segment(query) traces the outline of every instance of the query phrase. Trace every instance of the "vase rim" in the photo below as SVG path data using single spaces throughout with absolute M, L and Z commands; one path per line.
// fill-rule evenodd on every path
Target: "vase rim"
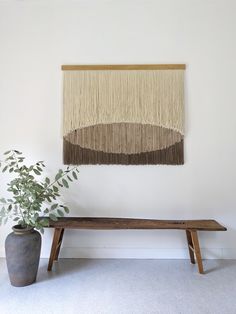
M 29 233 L 33 231 L 34 227 L 30 226 L 22 227 L 22 226 L 18 224 L 19 225 L 14 225 L 12 228 L 12 229 L 14 232 L 14 233 L 18 234 L 22 234 Z

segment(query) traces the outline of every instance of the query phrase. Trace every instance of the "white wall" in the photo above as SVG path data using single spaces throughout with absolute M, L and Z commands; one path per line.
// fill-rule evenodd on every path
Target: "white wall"
M 176 0 L 76 1 L 29 1 L 0 1 L 0 153 L 10 148 L 22 150 L 29 161 L 46 160 L 49 174 L 53 174 L 62 163 L 61 115 L 62 103 L 62 74 L 59 66 L 63 64 L 176 63 L 186 63 L 186 131 L 185 148 L 186 162 L 184 166 L 80 166 L 80 180 L 70 191 L 63 194 L 71 208 L 71 215 L 96 216 L 139 217 L 165 219 L 215 218 L 229 229 L 226 233 L 202 232 L 200 238 L 204 256 L 211 258 L 236 258 L 236 169 L 235 165 L 236 103 L 235 83 L 236 63 L 236 2 L 228 0 Z M 176 258 L 187 257 L 185 233 L 176 231 L 77 231 L 66 232 L 61 256 L 103 257 Z M 42 256 L 48 256 L 51 242 L 52 230 L 47 230 L 43 240 Z M 0 229 L 0 254 L 4 257 L 4 239 L 11 229 L 11 223 Z M 7 176 L 1 176 L 0 194 L 4 196 Z

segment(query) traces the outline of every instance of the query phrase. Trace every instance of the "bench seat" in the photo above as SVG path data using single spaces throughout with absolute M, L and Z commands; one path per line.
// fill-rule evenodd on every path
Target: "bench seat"
M 161 229 L 184 230 L 186 234 L 191 263 L 194 264 L 196 256 L 198 268 L 200 274 L 204 273 L 197 231 L 226 231 L 227 229 L 216 221 L 214 220 L 165 220 L 148 219 L 130 218 L 117 218 L 95 217 L 60 217 L 57 221 L 49 220 L 49 228 L 54 228 L 54 235 L 51 250 L 48 266 L 48 271 L 52 270 L 53 262 L 58 260 L 61 245 L 65 229 L 81 229 L 104 230 L 130 229 L 141 230 L 145 230 L 149 229 L 153 230 Z
M 82 229 L 112 230 L 113 229 L 172 229 L 183 230 L 190 229 L 194 230 L 215 231 L 226 231 L 227 229 L 214 220 L 163 220 L 145 219 L 123 218 L 114 218 L 80 217 L 65 217 L 57 219 L 59 221 L 54 221 L 50 220 L 50 227 L 57 228 Z

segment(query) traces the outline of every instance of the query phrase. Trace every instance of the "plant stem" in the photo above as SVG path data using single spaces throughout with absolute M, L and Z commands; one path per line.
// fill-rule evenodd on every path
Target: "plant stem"
M 23 224 L 26 225 L 26 224 L 22 210 L 20 205 L 19 203 L 19 208 L 20 214 L 22 218 Z M 16 162 L 16 166 L 19 171 L 19 166 L 17 157 L 16 156 L 15 152 L 13 152 L 13 155 Z M 21 197 L 22 197 L 22 193 L 20 188 L 19 190 L 17 187 L 18 192 L 19 192 Z
M 24 225 L 26 225 L 26 224 L 23 213 L 19 204 L 19 209 L 22 219 Z

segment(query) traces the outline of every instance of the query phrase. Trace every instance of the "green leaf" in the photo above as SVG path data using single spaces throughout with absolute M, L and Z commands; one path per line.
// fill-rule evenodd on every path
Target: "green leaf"
M 3 206 L 0 212 L 0 215 L 3 215 L 1 216 L 5 215 L 5 207 Z
M 33 169 L 33 170 L 36 175 L 40 175 L 41 174 L 37 169 Z
M 6 201 L 5 198 L 1 198 L 0 201 L 0 203 L 4 203 L 5 205 Z
M 39 213 L 37 211 L 34 215 L 34 219 L 37 220 L 39 216 Z
M 67 177 L 69 181 L 73 182 L 73 181 L 68 174 Z
M 75 171 L 73 171 L 72 174 L 74 178 L 74 179 L 78 179 L 77 175 Z
M 49 209 L 47 208 L 43 211 L 45 214 L 49 213 Z
M 15 153 L 19 155 L 23 154 L 22 153 L 22 152 L 15 150 L 14 151 Z
M 12 220 L 15 221 L 17 221 L 21 218 L 17 217 L 16 217 Z
M 10 168 L 9 171 L 10 173 L 13 172 L 14 168 Z
M 47 176 L 45 179 L 45 182 L 48 184 L 50 184 L 50 180 Z
M 54 204 L 51 206 L 51 210 L 55 210 L 58 206 L 58 204 Z
M 61 174 L 59 173 L 58 172 L 56 176 L 55 177 L 56 182 L 57 181 L 61 178 Z
M 56 215 L 50 213 L 49 216 L 50 219 L 54 221 L 57 221 L 58 219 L 56 216 Z
M 3 173 L 7 170 L 8 166 L 5 166 L 2 171 Z
M 12 152 L 11 150 L 7 151 L 3 154 L 6 155 Z
M 30 220 L 30 224 L 34 226 L 35 224 L 36 226 L 36 218 L 34 217 L 32 217 L 28 220 Z
M 62 181 L 63 185 L 67 188 L 69 188 L 69 186 L 68 182 L 64 179 L 62 179 Z
M 41 225 L 45 227 L 49 226 L 49 221 L 46 217 L 44 220 L 43 218 L 40 222 Z
M 69 213 L 69 208 L 65 206 L 63 206 L 66 213 Z
M 6 160 L 14 160 L 14 157 L 11 155 L 7 157 Z
M 58 208 L 57 212 L 59 216 L 63 217 L 64 215 L 63 211 L 59 209 Z
M 53 188 L 54 192 L 58 192 L 60 190 L 55 186 L 53 186 Z

